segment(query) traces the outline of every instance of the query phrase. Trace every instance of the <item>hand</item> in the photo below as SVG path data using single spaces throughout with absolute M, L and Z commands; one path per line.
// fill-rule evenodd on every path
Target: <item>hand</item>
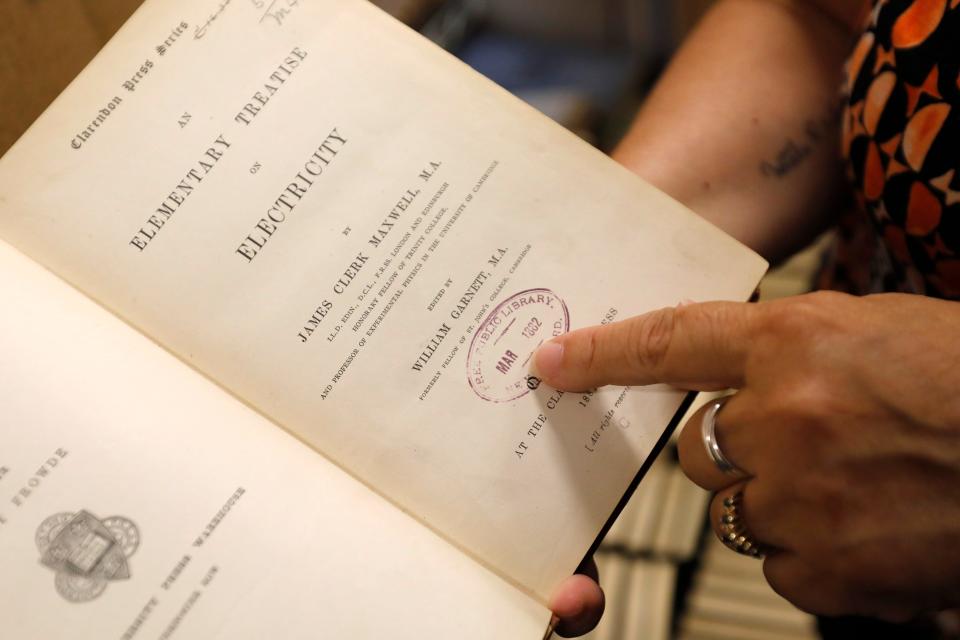
M 586 634 L 595 628 L 603 613 L 605 604 L 604 594 L 600 587 L 597 567 L 592 558 L 579 567 L 576 574 L 564 582 L 553 595 L 549 607 L 560 620 L 557 632 L 561 637 L 576 637 Z
M 702 414 L 695 415 L 679 441 L 684 472 L 703 488 L 719 492 L 711 507 L 711 520 L 717 530 L 723 498 L 743 490 L 742 519 L 755 539 L 775 549 L 764 561 L 764 573 L 773 588 L 804 611 L 824 615 L 868 615 L 899 622 L 922 612 L 960 605 L 960 304 L 907 295 L 884 295 L 858 298 L 832 293 L 820 293 L 763 304 L 707 303 L 667 309 L 606 326 L 576 331 L 547 344 L 537 353 L 536 366 L 542 380 L 561 389 L 584 390 L 607 384 L 634 385 L 665 383 L 694 390 L 740 389 L 717 415 L 717 438 L 725 455 L 743 471 L 739 476 L 722 475 L 707 455 L 698 431 Z

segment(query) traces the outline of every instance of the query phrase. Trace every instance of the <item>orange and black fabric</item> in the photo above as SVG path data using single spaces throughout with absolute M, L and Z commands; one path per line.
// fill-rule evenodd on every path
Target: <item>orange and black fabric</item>
M 841 221 L 838 243 L 820 284 L 825 288 L 841 289 L 860 294 L 888 291 L 909 292 L 960 300 L 960 0 L 879 0 L 874 3 L 864 31 L 848 62 L 842 143 L 849 177 L 855 189 L 860 211 Z

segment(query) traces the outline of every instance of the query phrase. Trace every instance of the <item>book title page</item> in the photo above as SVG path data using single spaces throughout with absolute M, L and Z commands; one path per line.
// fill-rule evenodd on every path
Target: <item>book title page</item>
M 562 394 L 540 384 L 529 364 L 536 346 L 572 328 L 616 320 L 688 299 L 747 299 L 765 268 L 762 260 L 365 2 L 349 0 L 173 0 L 148 2 L 0 164 L 0 236 L 69 281 L 503 576 L 542 600 L 576 566 L 683 400 L 682 394 L 662 387 Z M 142 410 L 179 400 L 160 386 L 142 389 Z

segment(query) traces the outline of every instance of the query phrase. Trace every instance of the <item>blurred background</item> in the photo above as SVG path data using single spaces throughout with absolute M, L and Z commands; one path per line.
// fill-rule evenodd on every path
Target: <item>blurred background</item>
M 373 0 L 379 5 L 544 113 L 606 152 L 610 150 L 624 133 L 641 101 L 682 39 L 710 4 L 710 0 L 448 0 Z M 679 471 L 674 449 L 662 455 L 610 533 L 597 557 L 609 608 L 602 624 L 590 637 L 594 640 L 656 640 L 675 638 L 708 640 L 802 640 L 816 637 L 814 619 L 799 612 L 772 592 L 762 578 L 760 563 L 725 551 L 709 530 L 704 516 L 709 496 L 688 482 Z M 0 154 L 4 153 L 140 4 L 141 0 L 0 0 L 0 13 L 6 22 L 0 33 Z M 775 271 L 762 285 L 763 297 L 778 297 L 806 291 L 818 260 L 815 247 Z
M 614 143 L 644 91 L 675 46 L 709 2 L 705 0 L 658 1 L 654 0 L 373 0 L 381 7 L 425 34 L 488 76 L 604 148 Z M 0 11 L 5 23 L 0 30 L 0 92 L 4 104 L 0 125 L 0 152 L 4 151 L 84 66 L 143 0 L 0 0 Z

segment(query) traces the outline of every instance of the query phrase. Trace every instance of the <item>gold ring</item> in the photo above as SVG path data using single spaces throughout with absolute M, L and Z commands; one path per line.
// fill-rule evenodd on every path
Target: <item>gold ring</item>
M 743 492 L 739 491 L 723 500 L 723 509 L 720 520 L 721 541 L 730 549 L 744 555 L 760 559 L 764 557 L 769 551 L 769 547 L 755 540 L 748 531 L 743 521 L 742 510 Z

